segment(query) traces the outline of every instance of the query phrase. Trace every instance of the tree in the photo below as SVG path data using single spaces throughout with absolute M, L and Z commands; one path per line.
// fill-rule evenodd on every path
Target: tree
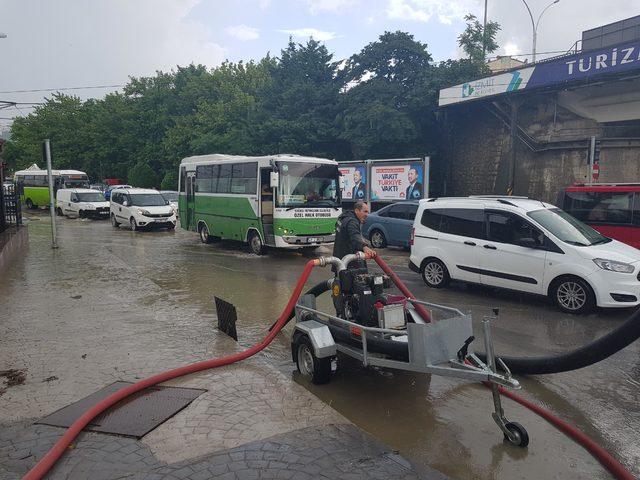
M 177 190 L 178 186 L 178 178 L 177 167 L 176 169 L 167 171 L 161 183 L 160 188 L 162 190 Z
M 158 178 L 155 172 L 149 164 L 145 162 L 139 162 L 128 171 L 128 181 L 132 186 L 142 188 L 155 188 L 158 184 Z
M 487 22 L 485 29 L 473 14 L 468 14 L 464 17 L 467 25 L 463 33 L 459 35 L 458 40 L 459 45 L 471 60 L 484 63 L 486 53 L 492 53 L 498 49 L 498 45 L 495 38 L 498 32 L 501 28 L 497 22 L 491 21 Z

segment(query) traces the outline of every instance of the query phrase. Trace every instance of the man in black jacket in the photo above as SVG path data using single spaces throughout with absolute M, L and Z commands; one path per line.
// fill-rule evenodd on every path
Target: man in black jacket
M 368 204 L 362 201 L 357 201 L 354 206 L 354 210 L 345 212 L 341 214 L 336 225 L 336 234 L 333 252 L 333 256 L 341 259 L 346 255 L 361 251 L 375 256 L 377 252 L 367 246 L 367 240 L 362 236 L 361 226 L 365 221 L 370 212 Z M 355 261 L 350 263 L 349 268 L 366 268 L 366 262 Z

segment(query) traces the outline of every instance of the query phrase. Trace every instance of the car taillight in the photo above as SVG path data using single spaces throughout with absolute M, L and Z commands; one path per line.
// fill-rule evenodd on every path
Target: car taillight
M 409 245 L 412 246 L 414 245 L 415 232 L 415 228 L 412 228 L 410 238 Z

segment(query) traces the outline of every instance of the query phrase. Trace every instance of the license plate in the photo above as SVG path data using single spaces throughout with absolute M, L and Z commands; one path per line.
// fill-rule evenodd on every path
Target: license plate
M 316 243 L 320 240 L 319 239 L 315 237 L 311 237 L 309 238 L 308 239 L 308 243 Z
M 167 219 L 163 218 L 156 218 L 158 219 L 154 219 L 154 221 L 159 223 L 163 223 L 167 221 Z

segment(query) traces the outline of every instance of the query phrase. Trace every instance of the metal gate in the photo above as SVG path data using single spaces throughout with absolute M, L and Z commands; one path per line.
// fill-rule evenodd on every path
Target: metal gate
M 10 226 L 17 226 L 22 224 L 20 198 L 16 184 L 3 184 L 0 194 L 0 233 Z

